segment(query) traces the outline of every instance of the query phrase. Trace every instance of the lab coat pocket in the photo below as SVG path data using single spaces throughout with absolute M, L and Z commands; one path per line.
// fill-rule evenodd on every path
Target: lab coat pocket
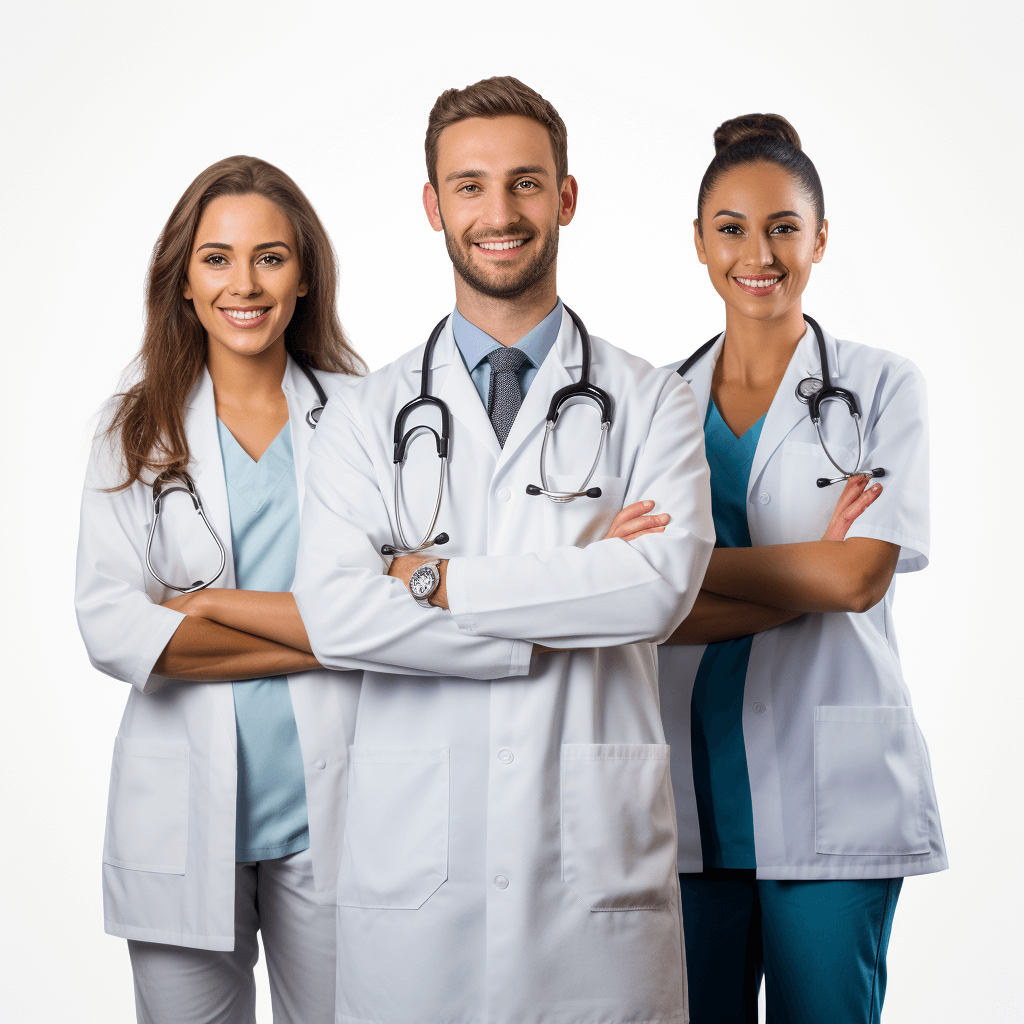
M 911 707 L 894 707 L 820 706 L 815 708 L 814 737 L 815 847 L 818 854 L 857 856 L 911 856 L 929 853 L 924 804 L 924 781 L 917 728 Z
M 166 874 L 185 874 L 188 835 L 189 797 L 189 743 L 181 742 L 131 739 L 119 736 L 115 741 L 109 793 L 103 861 L 115 867 Z
M 676 832 L 669 771 L 669 746 L 665 744 L 564 744 L 561 755 L 561 847 L 563 880 L 592 911 L 617 911 L 661 909 L 673 898 L 676 857 Z
M 448 878 L 449 798 L 449 747 L 350 747 L 347 819 L 336 901 L 340 906 L 370 909 L 418 909 Z
M 622 509 L 626 485 L 626 478 L 594 475 L 587 487 L 600 487 L 602 493 L 597 499 L 584 496 L 568 502 L 557 502 L 543 496 L 527 499 L 543 502 L 546 534 L 550 544 L 584 547 L 595 541 L 603 539 L 616 514 Z M 583 478 L 583 473 L 575 475 L 548 475 L 547 480 L 551 490 L 566 492 L 579 490 Z

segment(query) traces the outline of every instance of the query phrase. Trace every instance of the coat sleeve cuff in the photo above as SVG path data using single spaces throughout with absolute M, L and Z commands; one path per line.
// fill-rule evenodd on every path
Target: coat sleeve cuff
M 184 613 L 167 608 L 162 610 L 163 614 L 158 618 L 154 629 L 144 645 L 137 662 L 131 673 L 130 683 L 144 694 L 153 693 L 163 682 L 163 677 L 152 675 L 152 668 L 185 617 Z
M 466 558 L 453 558 L 448 561 L 446 572 L 446 585 L 448 609 L 460 631 L 472 635 L 477 635 L 473 622 L 466 575 Z
M 847 531 L 846 538 L 859 537 L 884 541 L 899 546 L 900 550 L 895 573 L 903 573 L 917 571 L 925 568 L 929 562 L 928 543 L 897 530 L 871 524 L 860 525 L 855 521 Z

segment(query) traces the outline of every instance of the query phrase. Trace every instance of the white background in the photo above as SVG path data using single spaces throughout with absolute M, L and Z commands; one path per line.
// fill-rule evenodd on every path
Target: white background
M 570 168 L 580 183 L 579 214 L 561 238 L 560 292 L 596 333 L 659 364 L 684 356 L 721 328 L 724 314 L 690 241 L 697 185 L 712 154 L 712 130 L 725 118 L 752 111 L 779 111 L 794 123 L 824 182 L 831 238 L 805 296 L 805 308 L 834 334 L 912 356 L 929 380 L 932 424 L 933 562 L 925 573 L 901 578 L 896 612 L 904 670 L 929 744 L 952 868 L 905 883 L 891 936 L 886 1021 L 1019 1021 L 1021 851 L 1019 749 L 1021 723 L 1019 501 L 1021 134 L 1018 49 L 1022 26 L 1010 3 L 746 3 L 689 11 L 687 5 L 455 1 L 410 4 L 24 3 L 3 24 L 2 230 L 3 434 L 3 917 L 0 1009 L 9 1022 L 129 1022 L 135 1018 L 125 942 L 102 935 L 100 859 L 110 752 L 127 688 L 90 668 L 74 622 L 72 592 L 79 495 L 93 412 L 116 385 L 141 338 L 144 276 L 151 248 L 176 199 L 202 167 L 233 153 L 260 155 L 291 173 L 315 204 L 339 249 L 341 318 L 357 348 L 375 368 L 417 344 L 453 301 L 450 263 L 420 209 L 425 118 L 438 92 L 494 74 L 516 74 L 553 101 L 569 127 Z

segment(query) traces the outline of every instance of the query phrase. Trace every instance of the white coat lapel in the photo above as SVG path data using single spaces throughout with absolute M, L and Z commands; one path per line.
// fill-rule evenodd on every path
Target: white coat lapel
M 544 426 L 551 399 L 556 391 L 576 381 L 579 376 L 578 368 L 582 366 L 582 342 L 569 314 L 563 310 L 562 322 L 556 339 L 543 362 L 526 395 L 506 440 L 499 462 L 506 462 Z M 578 371 L 574 374 L 570 374 L 570 369 Z
M 290 430 L 293 452 L 299 512 L 301 514 L 304 496 L 304 476 L 309 460 L 309 445 L 314 432 L 307 422 L 306 416 L 311 409 L 319 405 L 319 399 L 312 385 L 298 364 L 289 355 L 282 386 L 288 405 Z
M 820 376 L 820 362 L 815 334 L 808 324 L 807 330 L 798 344 L 764 422 L 753 461 L 747 489 L 747 500 L 768 462 L 788 435 L 808 414 L 807 407 L 796 396 L 796 385 L 804 378 L 810 376 Z M 834 379 L 838 377 L 838 368 L 835 364 L 835 342 L 826 335 L 826 351 L 832 344 L 829 354 L 830 371 Z
M 712 348 L 694 364 L 686 373 L 684 378 L 688 381 L 693 392 L 700 412 L 702 426 L 710 401 L 710 391 L 714 370 L 724 344 L 725 332 L 721 332 Z
M 460 444 L 465 443 L 464 439 L 474 441 L 486 449 L 496 461 L 501 457 L 502 451 L 483 403 L 455 343 L 450 317 L 437 341 L 431 366 L 433 372 L 447 364 L 448 369 L 439 390 L 432 391 L 447 404 L 454 419 L 458 420 L 462 428 L 457 439 L 455 425 L 452 425 L 452 450 L 449 456 L 454 459 L 458 457 L 454 450 Z M 418 371 L 415 375 L 418 385 L 419 375 Z
M 205 365 L 201 376 L 189 400 L 186 415 L 186 430 L 190 451 L 189 470 L 209 521 L 225 549 L 226 559 L 224 572 L 212 586 L 234 588 L 235 584 L 229 509 L 219 438 L 213 384 Z M 208 579 L 210 575 L 212 540 L 197 516 L 187 529 L 179 530 L 179 541 L 183 562 L 191 580 Z

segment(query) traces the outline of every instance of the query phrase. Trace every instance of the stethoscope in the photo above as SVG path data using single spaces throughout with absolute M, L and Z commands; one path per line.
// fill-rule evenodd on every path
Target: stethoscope
M 396 543 L 382 545 L 381 554 L 396 555 L 417 553 L 435 545 L 449 543 L 449 534 L 442 532 L 432 538 L 441 506 L 449 451 L 451 416 L 447 404 L 440 398 L 429 393 L 429 372 L 435 345 L 448 319 L 447 315 L 433 328 L 423 352 L 420 394 L 401 408 L 395 420 L 393 461 L 395 468 L 394 498 Z M 529 484 L 525 493 L 534 496 L 543 494 L 555 502 L 566 503 L 583 496 L 594 498 L 602 496 L 601 487 L 587 487 L 599 464 L 612 421 L 612 399 L 607 392 L 590 382 L 591 354 L 590 336 L 582 321 L 574 311 L 562 305 L 573 321 L 581 337 L 583 352 L 581 377 L 579 381 L 559 389 L 552 398 L 548 409 L 540 456 L 540 485 Z M 577 490 L 567 492 L 554 490 L 549 485 L 546 473 L 546 459 L 547 447 L 564 404 L 577 397 L 596 402 L 601 414 L 601 432 L 596 455 L 589 471 Z M 411 546 L 405 534 L 401 519 L 401 474 L 409 442 L 421 430 L 433 435 L 439 462 L 437 495 L 430 523 L 419 544 Z M 440 432 L 421 423 L 404 432 L 405 421 L 409 413 L 423 406 L 434 406 L 440 414 Z
M 146 549 L 146 564 L 151 575 L 164 587 L 185 594 L 191 593 L 208 587 L 220 577 L 226 564 L 226 550 L 208 518 L 193 480 L 187 472 L 183 471 L 169 477 L 159 478 L 153 484 L 153 518 Z M 208 581 L 199 580 L 186 587 L 181 587 L 162 579 L 153 566 L 151 552 L 161 512 L 161 507 L 164 497 L 176 492 L 184 493 L 189 496 L 198 515 L 214 540 L 220 555 L 220 565 L 215 575 Z M 311 369 L 304 365 L 298 364 L 316 392 L 318 404 L 312 407 L 306 414 L 306 422 L 314 431 L 327 402 L 327 396 Z
M 861 470 L 862 449 L 861 412 L 857 396 L 850 390 L 834 386 L 831 381 L 823 332 L 815 320 L 804 314 L 804 319 L 813 329 L 817 343 L 821 368 L 820 377 L 806 377 L 797 384 L 795 391 L 797 399 L 808 407 L 808 412 L 817 434 L 819 442 L 827 458 L 841 475 L 834 478 L 819 477 L 816 482 L 820 489 L 859 475 L 865 475 L 872 478 L 885 476 L 885 468 Z M 821 407 L 827 401 L 839 401 L 847 407 L 856 429 L 858 445 L 856 462 L 853 470 L 848 471 L 836 461 L 829 450 L 823 436 L 821 426 Z M 683 362 L 677 372 L 682 376 L 711 349 L 720 336 L 716 334 Z

